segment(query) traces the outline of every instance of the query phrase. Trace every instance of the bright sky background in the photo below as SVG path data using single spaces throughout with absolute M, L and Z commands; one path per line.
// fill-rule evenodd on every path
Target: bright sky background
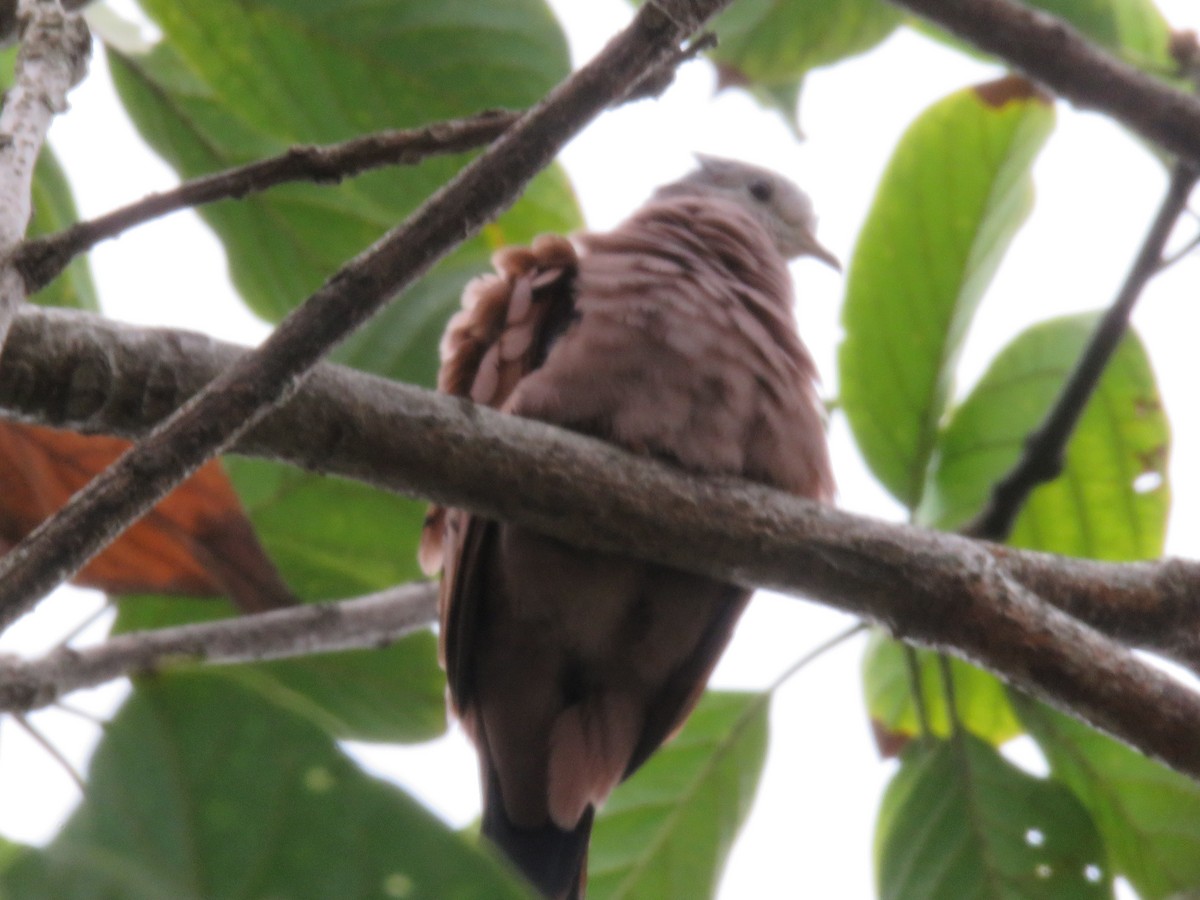
M 738 157 L 783 171 L 811 192 L 821 217 L 820 240 L 847 260 L 889 152 L 905 127 L 924 107 L 953 90 L 1001 73 L 919 36 L 901 31 L 875 52 L 810 76 L 800 116 L 808 141 L 798 146 L 783 123 L 737 91 L 714 96 L 712 68 L 702 63 L 687 65 L 666 97 L 608 113 L 562 154 L 592 228 L 610 228 L 642 202 L 654 187 L 690 169 L 692 150 Z M 773 707 L 771 753 L 750 823 L 733 854 L 722 898 L 869 897 L 873 895 L 871 842 L 876 804 L 893 765 L 877 760 L 863 710 L 859 678 L 860 638 L 827 655 L 779 692 Z M 1163 193 L 1164 171 L 1136 140 L 1098 116 L 1079 114 L 1059 103 L 1059 126 L 1035 169 L 1039 202 L 985 299 L 964 355 L 960 385 L 969 387 L 999 347 L 1034 320 L 1104 306 L 1111 300 Z M 227 282 L 222 251 L 215 239 L 190 212 L 153 224 L 99 247 L 91 257 L 106 313 L 122 320 L 203 330 L 229 340 L 253 344 L 268 331 L 243 308 Z M 1200 471 L 1178 461 L 1200 459 L 1200 430 L 1193 412 L 1197 379 L 1196 333 L 1200 254 L 1155 280 L 1134 317 L 1151 354 L 1174 428 L 1172 554 L 1200 558 Z M 101 56 L 96 58 L 91 78 L 72 95 L 72 111 L 56 123 L 51 136 L 69 174 L 85 218 L 174 183 L 175 175 L 144 147 L 115 100 Z M 763 687 L 803 653 L 849 624 L 847 617 L 793 598 L 759 596 L 713 681 L 720 687 Z M 76 788 L 42 750 L 6 719 L 0 732 L 0 833 L 15 840 L 46 841 L 79 798 Z M 474 758 L 459 734 L 416 749 L 356 746 L 353 752 L 374 772 L 395 778 L 458 826 L 477 815 Z M 802 261 L 793 267 L 801 332 L 818 360 L 829 394 L 836 394 L 835 366 L 842 277 L 819 265 Z M 0 640 L 0 649 L 36 654 L 100 606 L 97 597 L 63 590 Z M 550 0 L 569 33 L 575 63 L 589 58 L 631 15 L 625 0 Z M 903 515 L 866 473 L 839 417 L 831 433 L 842 506 L 889 519 Z M 54 709 L 31 718 L 81 770 L 99 734 L 95 724 Z M 72 695 L 68 703 L 106 716 L 125 693 L 122 685 Z M 1200 28 L 1198 0 L 1158 0 L 1175 27 Z M 1181 240 L 1200 226 L 1191 219 L 1181 229 Z M 116 8 L 132 15 L 130 0 L 117 0 Z

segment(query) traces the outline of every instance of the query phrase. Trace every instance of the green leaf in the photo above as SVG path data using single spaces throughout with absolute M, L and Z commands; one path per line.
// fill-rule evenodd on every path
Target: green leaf
M 1053 108 L 1043 98 L 1028 91 L 1023 82 L 1011 80 L 959 91 L 926 110 L 903 136 L 883 177 L 851 262 L 842 319 L 846 335 L 839 354 L 841 401 L 863 457 L 881 482 L 910 510 L 920 503 L 939 424 L 949 398 L 957 358 L 976 308 L 1011 239 L 1032 205 L 1030 166 L 1054 124 Z
M 1152 0 L 1029 0 L 1028 5 L 1036 7 L 1066 20 L 1087 36 L 1132 64 L 1162 74 L 1170 72 L 1176 68 L 1169 51 L 1171 30 L 1168 23 Z
M 143 681 L 110 725 L 92 761 L 87 796 L 55 841 L 36 857 L 26 857 L 0 875 L 0 888 L 7 899 L 220 900 L 224 898 L 427 898 L 431 900 L 528 897 L 500 866 L 447 828 L 398 789 L 364 775 L 321 730 L 225 680 L 200 675 L 173 676 Z
M 883 41 L 899 24 L 901 16 L 898 10 L 880 0 L 841 0 L 835 3 L 824 0 L 744 0 L 731 6 L 712 22 L 719 41 L 711 55 L 721 68 L 755 84 L 779 86 L 799 83 L 809 70 L 865 52 Z
M 1111 897 L 1111 876 L 1105 865 L 1104 847 L 1088 814 L 1066 787 L 1052 781 L 1033 777 L 1004 760 L 993 747 L 964 733 L 949 741 L 921 741 L 910 746 L 884 796 L 877 824 L 875 852 L 880 900 L 973 900 L 977 898 L 1023 900 L 1088 900 Z
M 381 127 L 403 127 L 464 114 L 492 106 L 519 107 L 535 102 L 569 71 L 569 58 L 563 33 L 545 3 L 534 0 L 497 0 L 483 5 L 472 0 L 380 4 L 374 0 L 211 0 L 203 4 L 182 5 L 166 0 L 141 0 L 141 4 L 186 62 L 242 119 L 283 138 L 306 133 L 311 140 L 336 140 Z
M 709 897 L 714 895 L 727 854 L 752 802 L 765 757 L 767 736 L 767 704 L 761 694 L 708 692 L 676 738 L 657 752 L 635 775 L 616 790 L 598 816 L 589 859 L 589 899 L 602 900 L 621 898 Z
M 27 236 L 36 237 L 57 232 L 75 223 L 79 217 L 69 182 L 51 148 L 47 145 L 42 150 L 35 169 L 32 192 L 33 214 L 27 230 Z M 33 302 L 47 306 L 59 306 L 94 311 L 100 308 L 86 255 L 78 256 L 70 263 L 64 273 L 32 297 Z
M 237 683 L 279 707 L 305 719 L 340 739 L 369 741 L 412 742 L 432 739 L 445 731 L 444 678 L 436 662 L 436 640 L 430 632 L 412 635 L 384 648 L 321 654 L 263 663 L 204 667 L 212 677 Z M 115 634 L 225 618 L 233 613 L 228 603 L 211 600 L 187 600 L 179 597 L 123 597 L 113 629 Z M 171 671 L 192 667 L 188 660 L 181 660 Z
M 292 588 L 304 599 L 335 599 L 374 591 L 422 576 L 415 558 L 426 505 L 347 480 L 315 475 L 269 461 L 229 458 L 224 463 L 262 542 Z
M 1065 472 L 1056 480 L 1036 489 L 1020 514 L 1010 541 L 1012 545 L 1068 555 L 1113 560 L 1153 558 L 1161 555 L 1170 500 L 1167 470 L 1170 431 L 1147 354 L 1136 334 L 1130 332 L 1112 358 L 1067 447 Z M 945 530 L 958 526 L 982 508 L 995 481 L 1017 461 L 1027 435 L 1039 425 L 1078 359 L 1098 320 L 1093 314 L 1054 319 L 1029 328 L 1002 351 L 953 417 L 940 439 L 928 493 L 917 518 Z
M 916 652 L 925 707 L 933 734 L 940 737 L 949 736 L 952 730 L 945 700 L 946 696 L 937 652 L 911 649 L 875 630 L 866 648 L 863 665 L 863 685 L 867 709 L 872 721 L 893 734 L 915 737 L 920 734 L 921 728 L 913 698 L 906 652 Z M 955 703 L 958 720 L 965 730 L 997 747 L 1023 732 L 1008 701 L 1005 686 L 993 675 L 952 657 L 949 661 L 954 684 Z
M 10 841 L 0 836 L 0 878 L 2 878 L 3 872 L 11 867 L 24 856 L 35 851 L 30 847 Z
M 341 599 L 372 592 L 421 577 L 415 552 L 425 510 L 424 505 L 345 480 L 318 476 L 270 461 L 229 458 L 223 461 L 259 536 L 287 583 L 305 600 Z M 430 633 L 413 635 L 386 648 L 355 651 L 215 669 L 223 677 L 237 680 L 274 702 L 303 715 L 341 739 L 415 742 L 431 738 L 445 730 L 444 678 L 436 661 L 436 641 Z M 229 615 L 229 606 L 209 601 L 186 603 L 177 598 L 131 598 L 123 602 L 117 627 L 122 630 L 158 628 Z
M 1066 784 L 1089 811 L 1105 841 L 1115 874 L 1126 877 L 1145 900 L 1170 897 L 1200 889 L 1200 785 L 1085 725 L 1060 714 L 1041 703 L 1013 691 L 1013 703 L 1021 719 L 1044 753 L 1055 778 Z
M 296 143 L 341 140 L 379 129 L 413 126 L 496 107 L 519 107 L 533 103 L 568 71 L 565 43 L 557 24 L 538 0 L 506 0 L 496 3 L 336 3 L 331 0 L 296 3 L 218 1 L 191 6 L 148 0 L 143 5 L 165 31 L 166 41 L 148 55 L 128 56 L 109 50 L 115 82 L 127 108 L 146 140 L 187 178 L 279 152 Z M 245 200 L 207 206 L 201 213 L 223 239 L 234 282 L 250 307 L 266 318 L 277 321 L 345 262 L 398 222 L 457 171 L 465 159 L 462 155 L 369 173 L 339 185 L 290 184 Z M 454 306 L 466 278 L 484 269 L 491 251 L 501 244 L 526 241 L 539 232 L 569 230 L 579 225 L 578 209 L 562 171 L 552 170 L 534 181 L 524 199 L 393 305 L 416 307 L 372 321 L 359 342 L 377 352 L 344 351 L 339 358 L 384 374 L 432 383 L 437 332 Z

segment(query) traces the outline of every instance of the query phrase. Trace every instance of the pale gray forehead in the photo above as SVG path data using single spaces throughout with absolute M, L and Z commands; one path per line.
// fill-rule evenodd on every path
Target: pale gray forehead
M 770 204 L 784 220 L 811 227 L 815 225 L 815 216 L 809 196 L 790 180 L 774 171 L 738 160 L 697 154 L 699 168 L 679 181 L 660 189 L 660 193 L 682 193 L 692 189 L 702 193 L 711 189 L 741 199 L 738 194 L 749 198 L 757 183 L 768 185 L 771 193 Z

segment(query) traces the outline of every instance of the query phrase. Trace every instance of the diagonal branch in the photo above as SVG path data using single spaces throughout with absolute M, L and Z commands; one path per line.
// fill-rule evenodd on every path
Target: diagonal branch
M 77 570 L 176 485 L 294 391 L 308 370 L 325 354 L 456 245 L 513 202 L 527 182 L 550 162 L 564 143 L 617 97 L 622 97 L 649 72 L 676 53 L 680 43 L 729 0 L 657 0 L 642 7 L 631 24 L 590 63 L 574 73 L 403 223 L 347 264 L 278 327 L 259 349 L 246 355 L 35 530 L 0 560 L 0 624 L 9 624 Z
M 33 662 L 10 657 L 0 657 L 0 711 L 27 711 L 47 706 L 71 691 L 100 684 L 121 676 L 155 671 L 181 664 L 235 664 L 386 645 L 431 624 L 436 614 L 436 586 L 431 583 L 416 583 L 340 603 L 311 604 L 249 616 L 120 635 L 88 649 L 60 648 Z
M 1100 321 L 1054 404 L 1039 427 L 1027 437 L 1022 455 L 1010 470 L 994 485 L 986 508 L 962 531 L 972 536 L 1002 542 L 1007 539 L 1025 502 L 1036 487 L 1057 477 L 1063 470 L 1065 448 L 1110 359 L 1127 331 L 1130 315 L 1145 286 L 1161 269 L 1166 244 L 1179 217 L 1183 212 L 1200 171 L 1184 164 L 1175 164 L 1168 189 L 1153 223 L 1115 300 Z
M 1200 564 L 1176 562 L 1121 565 L 1058 558 L 859 517 L 738 480 L 699 478 L 596 440 L 455 399 L 329 365 L 321 365 L 290 402 L 245 433 L 234 449 L 279 458 L 534 528 L 580 546 L 633 555 L 743 584 L 799 593 L 887 626 L 902 638 L 964 656 L 1188 774 L 1200 777 L 1200 697 L 1091 628 L 1044 603 L 1087 593 L 1130 608 L 1159 605 L 1165 623 L 1187 621 L 1192 634 L 1200 633 Z M 125 378 L 133 356 L 154 357 L 135 377 L 154 404 L 236 359 L 237 351 L 202 337 L 124 328 L 79 314 L 30 312 L 23 313 L 0 371 L 0 403 L 25 414 L 51 407 L 51 420 L 94 427 L 107 419 L 128 431 L 142 412 L 126 396 L 109 405 L 105 378 Z M 53 332 L 74 333 L 57 389 L 41 380 L 43 336 Z
M 1062 20 L 1012 0 L 890 0 L 894 3 L 929 19 L 976 46 L 999 57 L 1081 108 L 1092 109 L 1108 114 L 1136 132 L 1194 164 L 1200 165 L 1200 99 L 1174 88 L 1102 50 Z
M 31 294 L 55 279 L 75 256 L 129 229 L 176 211 L 225 199 L 245 197 L 288 182 L 303 181 L 333 183 L 379 167 L 415 164 L 430 157 L 464 152 L 494 140 L 520 118 L 521 112 L 491 110 L 461 119 L 435 123 L 418 128 L 375 133 L 335 144 L 294 146 L 279 155 L 184 182 L 171 190 L 155 193 L 96 218 L 79 222 L 60 232 L 28 241 L 16 251 L 13 262 L 25 280 L 26 290 Z
M 34 169 L 53 116 L 66 109 L 66 93 L 83 77 L 90 49 L 90 36 L 80 16 L 65 13 L 57 0 L 20 0 L 16 9 L 23 31 L 12 86 L 5 94 L 0 115 L 0 259 L 5 259 L 0 265 L 0 348 L 4 343 L 13 317 L 26 297 L 24 283 L 8 257 L 22 238 L 31 216 Z

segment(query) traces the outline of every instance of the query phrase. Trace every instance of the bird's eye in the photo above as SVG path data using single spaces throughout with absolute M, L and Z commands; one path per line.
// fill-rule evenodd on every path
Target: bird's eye
M 770 200 L 772 195 L 772 186 L 769 181 L 761 179 L 753 180 L 749 185 L 749 191 L 753 198 L 760 202 L 766 202 Z

